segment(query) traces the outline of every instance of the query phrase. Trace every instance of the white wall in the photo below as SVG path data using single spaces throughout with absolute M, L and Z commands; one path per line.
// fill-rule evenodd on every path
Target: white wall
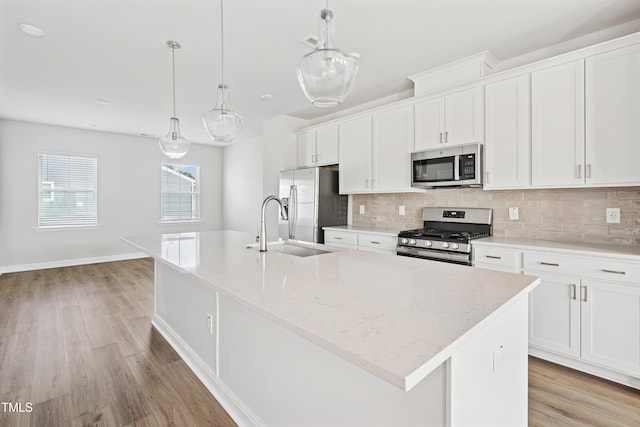
M 262 138 L 248 139 L 224 148 L 223 161 L 223 200 L 222 207 L 224 228 L 227 229 L 257 234 L 259 229 L 261 203 L 263 199 L 262 183 L 263 179 L 263 149 Z
M 176 163 L 200 165 L 201 178 L 201 222 L 196 224 L 166 225 L 159 224 L 160 206 L 160 163 L 170 160 L 161 153 L 155 139 L 4 120 L 0 120 L 0 265 L 0 271 L 11 271 L 55 265 L 67 265 L 90 258 L 117 258 L 137 251 L 120 241 L 121 236 L 192 230 L 219 229 L 222 223 L 222 148 L 192 144 L 190 152 Z M 100 229 L 56 231 L 35 231 L 37 216 L 37 151 L 48 151 L 81 154 L 93 154 L 98 156 L 98 220 L 102 225 Z

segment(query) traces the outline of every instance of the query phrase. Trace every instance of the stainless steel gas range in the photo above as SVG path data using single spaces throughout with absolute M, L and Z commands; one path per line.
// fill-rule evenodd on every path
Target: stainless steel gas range
M 465 265 L 472 265 L 470 240 L 492 235 L 492 210 L 483 208 L 461 208 L 439 207 L 428 207 L 423 209 L 423 228 L 413 230 L 401 231 L 398 236 L 397 255 L 435 260 Z

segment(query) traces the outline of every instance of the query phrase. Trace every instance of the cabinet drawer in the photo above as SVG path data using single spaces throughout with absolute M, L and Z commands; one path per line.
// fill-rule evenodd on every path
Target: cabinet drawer
M 555 273 L 577 275 L 584 278 L 590 278 L 634 284 L 640 284 L 640 265 L 636 264 L 588 256 L 584 257 L 532 252 L 526 252 L 524 255 L 524 266 L 526 270 L 532 270 Z
M 355 233 L 338 231 L 334 230 L 325 230 L 325 244 L 337 244 L 350 246 L 355 247 L 356 245 L 356 238 L 357 234 Z
M 386 250 L 395 250 L 397 243 L 397 236 L 387 236 L 376 234 L 366 234 L 358 233 L 358 246 Z
M 510 271 L 516 271 L 520 268 L 519 261 L 519 251 L 489 247 L 473 247 L 473 254 L 474 264 L 478 265 L 483 264 L 487 264 L 506 268 Z

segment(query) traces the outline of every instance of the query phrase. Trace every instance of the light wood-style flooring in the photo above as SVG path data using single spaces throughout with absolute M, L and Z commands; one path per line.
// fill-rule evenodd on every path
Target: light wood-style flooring
M 0 275 L 0 402 L 18 404 L 25 411 L 27 402 L 33 404 L 31 412 L 9 412 L 7 405 L 0 405 L 0 427 L 9 426 L 235 426 L 233 421 L 168 344 L 149 324 L 153 308 L 153 261 L 149 258 L 134 260 Z M 530 357 L 529 380 L 529 426 L 640 426 L 640 391 L 622 386 Z

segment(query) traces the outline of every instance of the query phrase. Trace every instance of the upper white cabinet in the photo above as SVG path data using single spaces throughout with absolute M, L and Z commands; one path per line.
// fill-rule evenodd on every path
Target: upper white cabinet
M 530 151 L 531 141 L 530 76 L 527 74 L 485 85 L 485 140 L 484 144 L 485 160 L 485 189 L 520 188 L 531 186 L 531 162 Z
M 415 138 L 414 151 L 438 147 L 448 144 L 457 144 L 471 142 L 482 142 L 483 129 L 482 86 L 435 98 L 418 101 L 415 105 Z
M 372 190 L 376 192 L 387 192 L 406 191 L 411 189 L 411 167 L 410 156 L 412 137 L 412 108 L 410 105 L 395 108 L 373 114 L 373 161 Z
M 340 164 L 339 165 L 339 190 L 341 194 L 359 193 L 371 191 L 372 150 L 371 123 L 371 116 L 363 116 L 340 123 L 339 128 L 339 138 L 341 142 L 339 149 Z
M 337 123 L 302 132 L 297 135 L 297 163 L 299 167 L 325 165 L 338 163 L 339 158 L 338 155 L 339 140 Z
M 380 192 L 396 192 L 411 191 L 410 164 L 410 150 L 412 139 L 412 105 L 406 105 L 376 112 L 370 115 L 354 119 L 341 123 L 339 127 L 340 151 L 340 190 L 341 194 Z
M 584 60 L 579 60 L 532 72 L 532 184 L 539 187 L 550 186 L 574 186 L 583 184 L 585 171 L 584 162 Z
M 630 46 L 586 58 L 586 183 L 594 185 L 640 184 L 640 168 L 637 163 L 640 158 L 640 44 Z

